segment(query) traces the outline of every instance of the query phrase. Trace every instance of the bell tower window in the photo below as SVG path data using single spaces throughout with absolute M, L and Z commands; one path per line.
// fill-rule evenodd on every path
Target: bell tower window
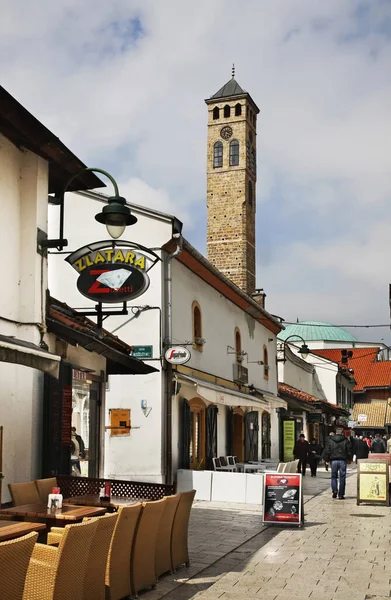
M 222 142 L 218 141 L 214 144 L 213 163 L 213 167 L 215 168 L 219 168 L 223 166 L 223 146 Z
M 220 111 L 218 107 L 215 107 L 213 110 L 213 120 L 218 120 L 220 115 Z
M 242 112 L 242 107 L 240 103 L 239 103 L 235 105 L 235 116 L 241 116 Z
M 231 114 L 231 109 L 229 105 L 225 105 L 224 108 L 224 118 L 229 118 Z
M 230 166 L 238 166 L 239 164 L 239 144 L 238 140 L 233 140 L 230 142 L 230 146 L 229 161 Z

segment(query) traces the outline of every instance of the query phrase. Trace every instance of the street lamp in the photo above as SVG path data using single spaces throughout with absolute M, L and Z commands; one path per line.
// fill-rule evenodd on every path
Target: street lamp
M 305 359 L 307 358 L 310 352 L 310 350 L 304 339 L 300 336 L 296 334 L 292 334 L 285 339 L 284 341 L 286 344 L 288 340 L 292 338 L 299 338 L 303 343 L 298 352 L 304 360 Z
M 137 217 L 131 214 L 130 208 L 126 206 L 126 199 L 120 196 L 118 186 L 113 177 L 107 172 L 98 168 L 85 168 L 72 176 L 65 185 L 57 202 L 60 206 L 59 238 L 49 240 L 42 237 L 37 241 L 42 248 L 57 248 L 60 252 L 68 244 L 68 240 L 64 239 L 63 235 L 64 225 L 64 199 L 65 193 L 71 182 L 85 172 L 90 171 L 101 173 L 110 179 L 114 188 L 114 196 L 108 197 L 108 204 L 103 207 L 101 212 L 95 215 L 95 219 L 99 222 L 106 225 L 107 230 L 109 234 L 113 239 L 117 239 L 121 236 L 128 225 L 132 225 L 137 222 Z

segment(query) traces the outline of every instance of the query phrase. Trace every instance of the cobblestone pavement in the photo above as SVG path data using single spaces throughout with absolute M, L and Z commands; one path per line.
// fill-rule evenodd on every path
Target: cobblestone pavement
M 242 600 L 285 600 L 298 598 L 320 600 L 384 600 L 390 598 L 391 558 L 390 536 L 391 532 L 391 520 L 390 507 L 356 506 L 356 475 L 353 471 L 348 477 L 346 499 L 342 501 L 331 499 L 329 472 L 320 471 L 317 478 L 306 477 L 304 486 L 305 510 L 305 529 L 294 529 L 262 525 L 260 506 L 197 502 L 193 508 L 190 529 L 190 544 L 191 567 L 179 569 L 175 575 L 161 578 L 156 589 L 141 595 L 141 600 Z

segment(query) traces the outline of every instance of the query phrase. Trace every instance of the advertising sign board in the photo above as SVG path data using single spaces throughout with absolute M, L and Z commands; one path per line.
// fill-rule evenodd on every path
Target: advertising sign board
M 168 349 L 165 354 L 166 361 L 172 364 L 185 364 L 190 360 L 191 356 L 190 351 L 185 347 L 177 346 Z
M 284 462 L 291 462 L 294 458 L 293 454 L 293 450 L 295 443 L 295 420 L 283 420 L 283 454 Z
M 389 462 L 388 458 L 380 459 L 371 458 L 367 459 L 358 459 L 357 482 L 357 505 L 362 504 L 384 505 L 389 506 Z
M 265 473 L 264 480 L 263 522 L 271 523 L 301 525 L 304 520 L 302 490 L 302 474 Z

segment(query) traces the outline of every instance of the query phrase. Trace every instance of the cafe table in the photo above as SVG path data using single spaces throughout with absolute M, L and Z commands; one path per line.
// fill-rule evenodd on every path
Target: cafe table
M 28 522 L 0 520 L 0 542 L 1 542 L 17 538 L 25 535 L 34 531 L 39 533 L 46 530 L 46 523 L 40 523 Z
M 99 494 L 87 494 L 68 498 L 63 500 L 63 505 L 76 505 L 94 507 L 104 507 L 110 512 L 116 512 L 122 506 L 127 506 L 141 502 L 147 502 L 151 500 L 140 498 L 133 498 L 121 496 L 111 496 L 110 500 L 104 500 L 100 498 Z
M 39 519 L 45 521 L 47 525 L 65 526 L 67 524 L 79 522 L 85 517 L 93 517 L 103 515 L 106 511 L 106 507 L 63 505 L 63 507 L 54 509 L 47 508 L 46 504 L 42 503 L 33 503 L 29 504 L 0 509 L 0 515 L 8 515 L 18 519 Z

